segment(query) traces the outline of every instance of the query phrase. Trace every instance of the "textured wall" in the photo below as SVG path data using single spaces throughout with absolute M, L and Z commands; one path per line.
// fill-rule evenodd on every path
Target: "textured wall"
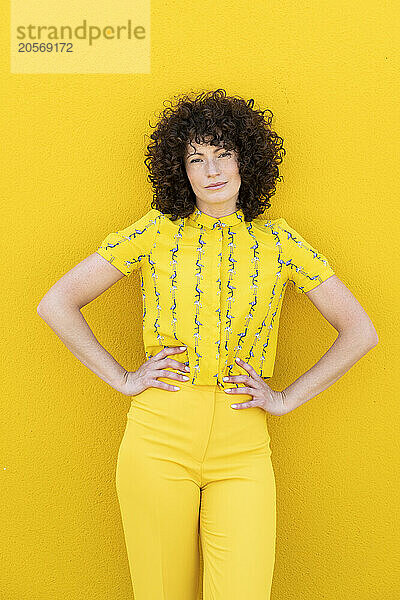
M 5 600 L 128 600 L 132 593 L 114 481 L 115 464 L 129 402 L 81 364 L 36 313 L 37 304 L 51 285 L 75 264 L 93 252 L 108 232 L 130 224 L 150 208 L 151 192 L 143 162 L 145 138 L 164 99 L 181 92 L 224 87 L 228 93 L 256 98 L 256 105 L 273 110 L 275 127 L 285 140 L 284 179 L 272 201 L 269 218 L 282 216 L 328 257 L 337 274 L 361 302 L 375 324 L 381 342 L 334 385 L 286 417 L 268 417 L 277 485 L 277 553 L 272 598 L 278 600 L 395 600 L 400 582 L 393 549 L 398 546 L 399 486 L 398 402 L 395 365 L 399 352 L 397 329 L 398 291 L 397 243 L 399 215 L 397 165 L 399 66 L 395 3 L 301 2 L 177 2 L 153 0 L 151 75 L 20 75 L 8 73 L 8 34 L 2 39 L 2 106 L 4 166 L 2 174 L 3 386 L 1 443 L 2 479 L 0 597 Z M 139 277 L 134 273 L 82 310 L 97 338 L 123 366 L 134 371 L 143 360 Z M 306 297 L 286 292 L 275 373 L 270 385 L 280 390 L 313 365 L 334 340 L 336 333 Z M 9 23 L 8 6 L 0 8 L 3 23 Z

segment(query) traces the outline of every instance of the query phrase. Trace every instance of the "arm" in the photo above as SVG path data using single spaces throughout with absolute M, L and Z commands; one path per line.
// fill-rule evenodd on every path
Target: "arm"
M 292 410 L 303 404 L 333 384 L 340 378 L 361 358 L 378 343 L 378 336 L 372 322 L 363 308 L 350 291 L 335 274 L 306 294 L 332 326 L 339 332 L 335 341 L 325 354 L 319 359 L 317 363 L 286 388 L 282 392 L 285 404 Z
M 112 285 L 124 277 L 124 274 L 98 254 L 93 253 L 74 267 L 53 285 L 40 302 L 37 308 L 38 314 L 51 328 L 57 335 L 68 349 L 87 367 L 112 387 L 119 391 L 127 372 L 97 340 L 81 312 L 81 308 L 96 298 Z

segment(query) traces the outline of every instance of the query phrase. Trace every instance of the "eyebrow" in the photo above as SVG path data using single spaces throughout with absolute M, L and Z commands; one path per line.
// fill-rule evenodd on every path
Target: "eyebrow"
M 187 154 L 186 158 L 193 157 L 191 156 L 198 155 L 203 155 L 203 153 L 199 152 L 195 152 L 191 154 Z M 222 147 L 218 147 L 213 151 L 216 152 L 220 150 L 224 149 L 224 146 L 220 146 Z

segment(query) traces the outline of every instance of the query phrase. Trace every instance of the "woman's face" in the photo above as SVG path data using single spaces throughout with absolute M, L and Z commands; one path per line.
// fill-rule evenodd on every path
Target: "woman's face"
M 207 206 L 217 206 L 224 211 L 228 210 L 232 212 L 236 210 L 236 204 L 241 183 L 236 151 L 232 150 L 227 151 L 221 146 L 214 146 L 207 144 L 197 144 L 193 142 L 187 145 L 185 157 L 185 164 L 186 172 L 196 198 L 198 207 L 202 210 Z M 206 187 L 218 182 L 226 182 L 220 187 Z

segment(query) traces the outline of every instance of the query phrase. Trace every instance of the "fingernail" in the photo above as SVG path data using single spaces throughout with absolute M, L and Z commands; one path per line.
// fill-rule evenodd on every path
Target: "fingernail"
M 228 377 L 223 377 L 223 381 L 227 381 L 228 379 Z
M 235 404 L 231 404 L 232 409 L 233 408 L 237 408 L 237 405 Z
M 175 390 L 179 390 L 180 388 L 177 386 L 173 386 L 174 391 Z
M 185 369 L 188 373 L 190 370 L 191 369 L 187 366 L 185 366 Z
M 239 356 L 238 358 L 237 356 L 235 359 L 236 362 L 239 362 L 240 360 Z
M 184 375 L 182 377 L 183 380 L 189 380 L 189 377 L 188 377 Z
M 184 350 L 186 347 L 187 346 L 181 346 L 180 349 Z

